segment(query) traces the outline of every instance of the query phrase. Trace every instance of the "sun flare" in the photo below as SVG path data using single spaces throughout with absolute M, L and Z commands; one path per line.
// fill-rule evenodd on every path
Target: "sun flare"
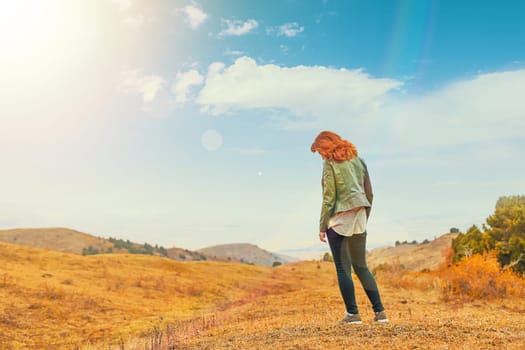
M 61 29 L 63 29 L 65 17 L 59 1 L 20 0 L 22 1 L 4 1 L 0 2 L 0 41 L 2 44 L 4 54 L 15 59 L 21 59 L 33 57 L 43 51 L 52 47 L 56 40 L 60 38 Z

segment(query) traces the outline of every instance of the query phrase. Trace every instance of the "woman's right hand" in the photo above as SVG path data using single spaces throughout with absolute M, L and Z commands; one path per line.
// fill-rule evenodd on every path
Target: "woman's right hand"
M 319 238 L 322 242 L 326 243 L 327 242 L 326 237 L 326 232 L 320 232 L 319 234 Z

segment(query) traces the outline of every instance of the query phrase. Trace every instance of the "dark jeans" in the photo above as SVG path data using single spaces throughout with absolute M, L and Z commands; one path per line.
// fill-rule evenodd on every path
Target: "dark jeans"
M 334 261 L 340 290 L 348 313 L 355 314 L 359 313 L 358 308 L 356 303 L 354 286 L 351 275 L 351 268 L 352 266 L 361 283 L 372 305 L 374 312 L 379 312 L 384 310 L 377 285 L 373 276 L 366 265 L 366 231 L 362 234 L 357 234 L 347 237 L 341 235 L 329 228 L 326 232 Z

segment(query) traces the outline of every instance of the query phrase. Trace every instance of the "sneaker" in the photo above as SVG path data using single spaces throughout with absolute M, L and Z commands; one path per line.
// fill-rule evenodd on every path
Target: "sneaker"
M 375 322 L 384 323 L 388 323 L 388 319 L 385 311 L 380 311 L 382 312 L 376 312 L 375 315 L 374 320 Z
M 362 324 L 362 322 L 361 318 L 359 314 L 351 314 L 347 313 L 339 322 L 341 324 Z

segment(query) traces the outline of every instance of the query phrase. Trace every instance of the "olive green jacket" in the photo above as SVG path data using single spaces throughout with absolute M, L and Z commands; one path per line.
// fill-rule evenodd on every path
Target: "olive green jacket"
M 363 207 L 367 208 L 367 219 L 369 215 L 372 206 L 373 194 L 369 174 L 365 163 L 360 157 L 355 157 L 349 160 L 341 162 L 331 161 L 325 160 L 323 165 L 322 186 L 322 192 L 323 196 L 320 220 L 320 225 L 319 232 L 325 232 L 328 228 L 328 224 L 329 218 L 339 212 L 349 210 L 358 207 Z

